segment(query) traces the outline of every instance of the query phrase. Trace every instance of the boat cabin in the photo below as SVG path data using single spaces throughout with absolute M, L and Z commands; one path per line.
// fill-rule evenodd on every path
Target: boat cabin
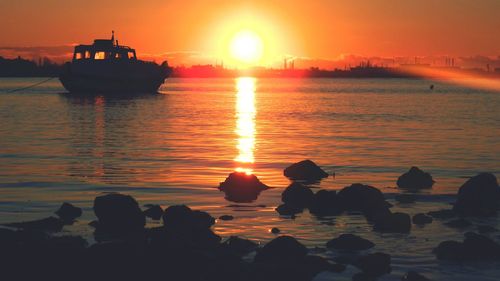
M 73 61 L 88 60 L 137 60 L 135 49 L 133 49 L 127 46 L 122 46 L 118 44 L 118 40 L 114 40 L 114 31 L 111 39 L 96 39 L 92 45 L 77 45 L 74 50 Z

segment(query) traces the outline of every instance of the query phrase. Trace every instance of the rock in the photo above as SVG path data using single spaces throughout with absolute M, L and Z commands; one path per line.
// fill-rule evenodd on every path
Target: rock
M 258 244 L 250 240 L 237 237 L 238 236 L 230 236 L 222 245 L 225 249 L 234 254 L 238 256 L 242 256 L 247 254 L 257 249 L 258 248 Z
M 240 203 L 246 203 L 251 202 L 257 199 L 258 195 L 263 191 L 269 188 L 269 187 L 261 182 L 255 175 L 251 174 L 250 175 L 243 172 L 233 172 L 227 177 L 225 181 L 220 183 L 219 189 L 225 193 L 225 198 L 230 201 Z
M 220 220 L 227 221 L 232 220 L 235 218 L 231 215 L 223 215 L 219 217 Z
M 345 266 L 338 264 L 331 263 L 326 259 L 322 257 L 313 255 L 307 255 L 303 260 L 299 266 L 306 268 L 306 271 L 310 272 L 313 276 L 319 273 L 320 272 L 326 271 L 337 272 L 341 272 L 345 270 Z
M 300 183 L 294 182 L 287 187 L 283 192 L 281 196 L 283 203 L 294 208 L 304 208 L 309 206 L 313 198 L 314 194 L 311 189 L 305 186 Z
M 285 216 L 294 216 L 297 214 L 302 212 L 303 210 L 302 208 L 298 208 L 285 204 L 281 204 L 283 205 L 280 205 L 275 209 L 280 215 Z
M 357 273 L 352 276 L 352 281 L 376 281 L 377 279 L 377 277 L 361 272 L 362 273 Z
M 51 232 L 57 232 L 61 231 L 64 225 L 64 223 L 61 219 L 53 217 L 48 217 L 48 218 L 37 220 L 23 222 L 9 223 L 4 224 L 2 225 L 6 226 L 23 229 L 26 230 L 33 230 Z
M 144 229 L 145 223 L 145 217 L 136 200 L 130 196 L 117 193 L 110 193 L 105 195 L 96 197 L 95 199 L 93 208 L 96 216 L 99 222 L 98 224 L 100 231 L 118 233 L 130 232 Z
M 433 251 L 438 259 L 449 260 L 500 260 L 500 245 L 494 241 L 487 237 L 476 233 L 469 232 L 465 234 L 466 237 L 463 243 L 455 241 L 445 241 L 440 243 Z
M 163 209 L 158 205 L 151 205 L 150 207 L 143 212 L 145 216 L 150 218 L 154 220 L 160 220 L 163 214 Z
M 422 213 L 420 213 L 415 215 L 414 215 L 412 219 L 413 223 L 417 225 L 421 225 L 428 224 L 432 223 L 433 219 L 432 217 Z
M 414 195 L 412 194 L 399 194 L 395 196 L 395 200 L 400 203 L 414 203 L 416 200 Z
M 290 236 L 279 236 L 268 243 L 261 249 L 257 253 L 255 257 L 254 262 L 263 263 L 287 263 L 289 262 L 294 263 L 299 262 L 306 256 L 308 251 L 306 247 L 299 242 L 294 238 Z
M 271 233 L 275 234 L 279 234 L 281 232 L 279 228 L 275 227 L 274 226 L 271 230 Z
M 409 171 L 400 176 L 397 181 L 398 188 L 409 189 L 419 189 L 432 188 L 434 182 L 431 175 L 421 170 L 417 167 L 411 167 Z
M 410 271 L 404 275 L 401 279 L 403 281 L 431 281 L 431 280 L 424 276 L 414 271 Z
M 499 230 L 494 227 L 487 225 L 478 225 L 477 228 L 478 232 L 481 233 L 487 233 L 496 232 Z
M 464 228 L 468 227 L 472 225 L 472 223 L 462 218 L 454 220 L 444 223 L 444 225 L 454 228 Z
M 371 186 L 357 183 L 350 186 L 344 188 L 337 193 L 340 201 L 344 205 L 347 210 L 356 211 L 361 211 L 369 214 L 379 212 L 386 212 L 391 205 L 387 202 L 386 202 L 382 192 L 376 188 Z
M 329 248 L 332 248 L 340 250 L 346 250 L 355 251 L 366 250 L 371 248 L 375 246 L 375 244 L 368 240 L 353 234 L 343 234 L 327 242 L 326 246 Z
M 427 213 L 430 216 L 437 219 L 447 219 L 452 218 L 456 216 L 456 214 L 453 210 L 447 209 L 444 209 L 436 211 L 431 211 Z
M 71 204 L 66 202 L 65 201 L 55 213 L 59 218 L 65 222 L 71 222 L 82 215 L 82 209 Z
M 305 160 L 295 163 L 288 167 L 284 171 L 284 176 L 285 176 L 293 180 L 316 181 L 320 180 L 324 178 L 328 177 L 328 173 L 324 171 L 311 160 Z
M 496 177 L 490 173 L 482 173 L 475 176 L 466 181 L 460 188 L 458 194 L 458 198 L 454 206 L 453 210 L 461 215 L 470 216 L 487 216 L 494 215 L 500 206 L 500 189 Z
M 354 264 L 357 267 L 363 271 L 366 275 L 371 276 L 377 277 L 391 272 L 391 268 L 390 266 L 391 260 L 391 256 L 387 254 L 378 252 L 377 253 L 369 254 L 358 259 Z
M 344 206 L 334 190 L 321 190 L 315 193 L 310 204 L 309 209 L 311 213 L 317 216 L 328 216 L 340 214 L 344 211 Z
M 208 229 L 215 223 L 215 219 L 207 213 L 202 211 L 193 211 L 188 207 L 184 205 L 174 205 L 176 206 L 171 206 L 166 209 L 163 215 L 163 222 L 165 227 L 172 230 L 177 231 L 187 231 L 204 230 Z
M 376 217 L 375 220 L 374 229 L 381 232 L 387 232 L 406 233 L 410 232 L 411 226 L 411 219 L 409 215 L 404 213 L 390 213 L 388 214 L 384 214 Z

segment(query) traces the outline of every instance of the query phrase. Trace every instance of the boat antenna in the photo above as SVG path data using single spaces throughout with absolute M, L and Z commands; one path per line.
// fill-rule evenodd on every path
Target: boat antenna
M 114 30 L 112 30 L 112 36 L 111 41 L 114 43 L 115 42 L 114 37 Z

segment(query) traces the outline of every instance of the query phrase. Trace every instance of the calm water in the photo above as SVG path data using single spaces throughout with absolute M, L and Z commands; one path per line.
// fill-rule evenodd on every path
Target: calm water
M 39 218 L 50 215 L 62 201 L 69 201 L 85 208 L 84 217 L 66 232 L 77 232 L 91 238 L 93 232 L 85 225 L 93 218 L 92 201 L 95 196 L 105 191 L 117 191 L 134 195 L 142 204 L 158 203 L 164 206 L 183 203 L 215 215 L 232 214 L 236 220 L 216 223 L 214 230 L 222 236 L 239 235 L 262 242 L 274 238 L 269 229 L 276 226 L 285 234 L 294 235 L 316 252 L 330 258 L 339 254 L 324 249 L 325 242 L 341 233 L 354 232 L 377 243 L 375 250 L 393 254 L 393 273 L 379 280 L 398 280 L 407 269 L 415 269 L 436 280 L 498 280 L 500 276 L 499 263 L 462 264 L 437 262 L 430 250 L 444 239 L 462 240 L 462 233 L 475 229 L 457 230 L 444 226 L 438 221 L 423 228 L 414 227 L 409 235 L 379 234 L 373 232 L 362 216 L 347 215 L 320 221 L 305 212 L 293 220 L 280 218 L 273 209 L 279 204 L 281 191 L 290 183 L 281 173 L 288 164 L 310 158 L 335 176 L 322 181 L 317 188 L 338 189 L 355 182 L 371 184 L 385 191 L 392 202 L 396 178 L 414 164 L 431 173 L 436 181 L 434 189 L 420 193 L 418 204 L 396 204 L 395 209 L 411 214 L 448 207 L 458 188 L 467 178 L 481 171 L 488 171 L 500 176 L 500 93 L 431 81 L 394 79 L 302 80 L 241 78 L 237 79 L 169 79 L 160 90 L 160 94 L 133 98 L 77 97 L 67 94 L 56 79 L 35 88 L 12 93 L 5 91 L 30 85 L 43 79 L 0 79 L 0 222 Z M 265 184 L 278 188 L 263 192 L 253 204 L 237 204 L 227 201 L 215 187 L 234 169 L 254 172 Z M 355 269 L 350 266 L 344 274 L 322 274 L 317 280 L 349 280 Z M 500 228 L 497 220 L 476 223 L 486 223 Z M 435 85 L 434 91 L 429 90 L 430 83 Z

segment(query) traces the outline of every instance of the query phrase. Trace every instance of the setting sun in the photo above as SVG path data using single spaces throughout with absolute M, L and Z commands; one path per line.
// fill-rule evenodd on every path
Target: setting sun
M 258 63 L 262 57 L 263 53 L 263 44 L 262 40 L 259 35 L 254 32 L 247 30 L 243 30 L 235 34 L 232 39 L 230 45 L 230 52 L 232 57 L 237 60 L 244 63 L 250 64 L 254 63 Z

